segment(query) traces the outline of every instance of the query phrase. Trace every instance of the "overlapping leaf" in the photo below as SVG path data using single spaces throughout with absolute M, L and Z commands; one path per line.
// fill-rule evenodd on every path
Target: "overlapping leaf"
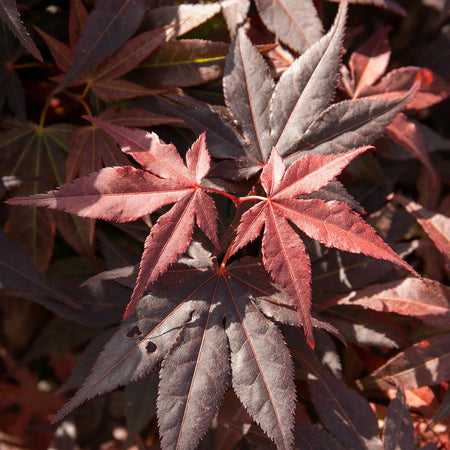
M 410 340 L 404 329 L 388 314 L 366 309 L 356 306 L 350 306 L 343 305 L 331 308 L 322 313 L 324 319 L 336 327 L 342 334 L 347 342 L 355 343 L 360 346 L 368 347 L 403 348 L 410 344 Z
M 96 125 L 77 128 L 71 137 L 72 144 L 70 147 L 68 156 L 66 160 L 66 182 L 70 182 L 77 176 L 85 176 L 105 166 L 112 166 L 127 165 L 129 161 L 123 153 L 118 147 L 116 142 L 109 135 Z M 167 123 L 178 123 L 172 118 L 168 117 L 137 108 L 127 109 L 117 111 L 113 108 L 107 108 L 99 114 L 98 118 L 113 124 L 129 126 L 146 126 L 159 125 Z
M 336 303 L 342 305 L 358 305 L 379 311 L 388 311 L 415 317 L 432 326 L 439 327 L 446 327 L 450 322 L 450 288 L 435 281 L 429 280 L 425 283 L 423 281 L 413 278 L 407 278 L 403 280 L 374 285 L 352 293 L 340 299 L 336 299 Z
M 251 298 L 286 308 L 283 295 L 271 284 L 257 260 L 248 257 L 223 268 L 215 267 L 197 243 L 192 248 L 199 254 L 193 259 L 185 258 L 167 271 L 158 281 L 154 291 L 140 301 L 134 314 L 125 320 L 105 347 L 80 391 L 58 414 L 57 421 L 85 400 L 141 377 L 162 361 L 158 402 L 158 416 L 163 448 L 194 448 L 209 426 L 228 384 L 230 368 L 233 386 L 241 401 L 253 417 L 280 448 L 291 448 L 294 401 L 295 396 L 290 357 L 281 334 L 275 325 L 262 314 Z
M 163 24 L 140 34 L 129 40 L 142 19 L 146 9 L 146 0 L 131 0 L 126 2 L 99 2 L 89 16 L 80 1 L 73 1 L 69 21 L 69 35 L 71 47 L 67 46 L 41 30 L 37 30 L 46 42 L 58 67 L 66 75 L 54 77 L 54 80 L 61 83 L 57 90 L 70 86 L 86 84 L 91 88 L 95 95 L 107 101 L 111 99 L 126 99 L 153 94 L 158 91 L 127 80 L 117 79 L 128 73 L 152 53 L 160 44 L 197 26 L 213 15 L 209 5 L 182 5 L 174 9 L 169 15 L 173 20 L 156 20 L 159 9 L 155 10 L 154 19 Z M 179 8 L 194 6 L 178 16 L 176 14 Z M 211 5 L 217 13 L 218 5 Z M 145 30 L 152 25 L 146 24 Z
M 9 200 L 11 204 L 42 206 L 96 219 L 105 219 L 121 222 L 132 221 L 151 213 L 165 205 L 176 203 L 172 209 L 160 217 L 146 240 L 138 278 L 126 315 L 130 314 L 150 283 L 156 280 L 187 248 L 192 236 L 195 219 L 198 225 L 215 245 L 219 246 L 217 238 L 217 215 L 213 201 L 200 187 L 202 180 L 209 171 L 209 156 L 204 135 L 195 142 L 186 156 L 186 166 L 173 145 L 162 144 L 157 136 L 144 131 L 128 129 L 92 118 L 90 120 L 108 131 L 122 144 L 122 139 L 127 139 L 125 145 L 132 144 L 124 151 L 131 155 L 146 171 L 136 169 L 130 166 L 106 168 L 89 176 L 77 179 L 74 183 L 61 186 L 58 190 L 26 198 L 26 197 Z
M 322 26 L 312 0 L 305 0 L 300 3 L 293 0 L 277 0 L 273 1 L 263 0 L 256 0 L 256 5 L 261 18 L 269 29 L 282 41 L 298 52 L 302 53 L 322 37 Z
M 228 43 L 196 39 L 181 39 L 161 44 L 146 60 L 140 63 L 134 74 L 139 83 L 153 89 L 174 86 L 184 87 L 193 86 L 214 80 L 222 75 L 228 50 Z
M 401 389 L 398 389 L 396 396 L 391 402 L 387 410 L 385 430 L 383 438 L 384 448 L 387 450 L 394 450 L 400 448 L 412 448 L 414 445 L 414 430 L 408 406 L 406 403 L 405 397 Z
M 0 28 L 0 45 L 3 50 L 0 55 L 0 107 L 4 104 L 5 98 L 8 102 L 8 105 L 21 122 L 25 124 L 27 115 L 26 113 L 25 92 L 16 70 L 14 70 L 14 64 L 22 52 L 12 35 L 5 27 Z
M 345 67 L 341 70 L 343 75 L 342 82 L 345 92 L 353 99 L 362 97 L 384 99 L 402 98 L 414 83 L 420 83 L 419 87 L 411 100 L 404 108 L 408 109 L 421 109 L 429 107 L 443 100 L 450 95 L 450 87 L 445 81 L 428 69 L 417 67 L 404 67 L 391 71 L 376 84 L 379 78 L 384 74 L 390 59 L 391 51 L 387 38 L 388 28 L 382 28 L 370 38 L 351 55 L 349 63 L 350 72 Z M 437 183 L 437 175 L 428 155 L 424 137 L 417 125 L 402 114 L 398 114 L 387 128 L 387 136 L 404 149 L 422 162 L 430 173 L 435 184 Z
M 64 80 L 58 88 L 61 90 L 82 73 L 88 70 L 96 63 L 111 55 L 127 41 L 134 33 L 142 20 L 146 10 L 146 0 L 100 0 L 96 4 L 94 9 L 86 20 L 75 47 L 74 52 L 73 61 Z
M 293 357 L 307 374 L 308 384 L 314 406 L 326 428 L 344 444 L 346 448 L 363 449 L 381 449 L 382 445 L 378 433 L 378 427 L 376 418 L 367 401 L 356 392 L 347 387 L 343 382 L 336 378 L 319 363 L 311 349 L 307 346 L 305 341 L 297 336 L 289 330 L 290 343 L 294 346 Z
M 394 195 L 394 201 L 395 201 L 403 206 L 410 213 L 415 217 L 417 221 L 435 244 L 438 249 L 442 252 L 446 259 L 449 266 L 450 262 L 450 218 L 442 214 L 433 212 L 426 209 L 417 203 L 400 195 Z
M 400 386 L 404 389 L 413 389 L 422 386 L 431 386 L 449 379 L 450 375 L 450 333 L 445 333 L 433 337 L 428 340 L 420 342 L 393 357 L 369 376 L 358 381 L 358 386 L 367 389 L 371 389 L 378 388 L 382 390 L 390 389 L 396 386 Z
M 28 177 L 31 172 L 35 175 L 33 182 L 24 184 L 17 193 L 27 194 L 36 193 L 51 188 L 62 183 L 64 179 L 64 163 L 65 155 L 68 150 L 68 137 L 73 130 L 72 126 L 65 124 L 56 124 L 45 127 L 29 122 L 23 126 L 13 121 L 7 131 L 3 132 L 0 146 L 2 150 L 1 165 L 4 174 Z M 11 210 L 9 234 L 14 241 L 24 248 L 41 270 L 45 270 L 51 258 L 55 228 L 55 218 L 46 211 L 40 211 L 35 208 L 20 209 Z M 72 238 L 76 240 L 80 247 L 85 249 L 86 253 L 90 253 L 90 230 L 74 223 Z
M 309 343 L 313 344 L 312 328 L 310 318 L 311 279 L 309 257 L 300 238 L 288 222 L 289 221 L 309 236 L 325 245 L 347 251 L 364 254 L 393 262 L 415 273 L 413 269 L 399 257 L 376 235 L 375 231 L 345 204 L 334 201 L 328 202 L 318 199 L 298 199 L 297 197 L 315 192 L 338 175 L 349 162 L 359 154 L 367 150 L 367 146 L 337 155 L 310 155 L 298 160 L 286 171 L 284 163 L 275 148 L 261 175 L 261 181 L 267 197 L 259 197 L 261 200 L 243 215 L 231 248 L 231 255 L 259 236 L 264 225 L 262 248 L 264 265 L 275 281 L 281 285 L 297 308 L 302 323 Z

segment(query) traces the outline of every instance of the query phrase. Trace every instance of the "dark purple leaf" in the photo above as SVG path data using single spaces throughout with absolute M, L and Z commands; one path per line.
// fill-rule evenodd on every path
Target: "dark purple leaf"
M 7 24 L 9 28 L 25 48 L 37 59 L 42 62 L 43 62 L 42 56 L 22 22 L 17 8 L 15 0 L 0 0 L 0 18 Z
M 78 304 L 76 300 L 67 295 L 49 282 L 23 252 L 22 250 L 9 241 L 4 233 L 0 231 L 0 244 L 2 249 L 1 253 L 0 287 L 8 291 L 13 295 L 21 296 L 25 298 L 38 299 L 42 303 L 50 299 L 49 303 L 59 302 L 76 309 L 82 309 L 82 306 Z
M 228 345 L 231 345 L 231 373 L 233 385 L 244 405 L 267 434 L 282 448 L 291 448 L 294 405 L 295 396 L 290 356 L 281 334 L 274 324 L 263 315 L 249 298 L 283 296 L 271 283 L 264 282 L 262 286 L 247 283 L 249 263 L 254 268 L 255 260 L 247 259 L 221 269 L 214 267 L 203 249 L 200 254 L 194 244 L 190 250 L 191 258 L 185 258 L 167 271 L 157 282 L 154 291 L 140 302 L 132 316 L 125 320 L 102 352 L 83 386 L 72 400 L 58 413 L 57 421 L 85 400 L 142 377 L 163 358 L 158 406 L 158 417 L 163 443 L 168 449 L 177 443 L 181 447 L 194 448 L 212 420 L 226 387 L 230 365 Z
M 146 0 L 99 0 L 96 4 L 94 9 L 86 20 L 74 50 L 73 64 L 58 89 L 60 91 L 66 87 L 76 78 L 81 74 L 89 69 L 96 63 L 111 55 L 127 41 L 137 29 L 141 22 L 146 9 Z
M 313 122 L 330 104 L 334 96 L 335 87 L 337 83 L 347 7 L 347 2 L 343 1 L 340 5 L 334 24 L 330 31 L 291 65 L 289 69 L 282 75 L 276 87 L 271 101 L 270 114 L 271 141 L 281 155 L 285 155 L 298 141 L 301 136 Z M 359 144 L 352 143 L 351 148 Z M 326 137 L 334 135 L 331 133 Z
M 215 292 L 211 295 L 211 287 L 208 283 L 202 289 L 200 285 L 195 294 L 196 298 L 202 298 L 206 300 L 199 302 L 193 301 L 193 312 L 189 323 L 184 329 L 162 364 L 158 397 L 158 406 L 159 428 L 162 438 L 162 448 L 196 448 L 200 440 L 206 432 L 216 412 L 228 384 L 230 368 L 227 355 L 229 351 L 227 337 L 223 328 L 223 322 L 224 312 Z
M 297 425 L 294 432 L 295 438 L 296 448 L 307 448 L 317 450 L 344 450 L 344 448 L 339 441 L 322 428 L 310 425 Z
M 294 347 L 293 355 L 299 364 L 307 373 L 307 378 L 313 404 L 326 428 L 348 448 L 357 449 L 381 449 L 382 445 L 379 437 L 377 420 L 367 401 L 357 393 L 348 387 L 341 381 L 336 378 L 321 365 L 312 351 L 301 336 L 296 336 L 294 330 L 289 330 L 290 341 Z
M 418 86 L 413 86 L 404 97 L 398 97 L 392 100 L 384 99 L 360 99 L 343 101 L 332 105 L 319 116 L 309 127 L 294 146 L 287 150 L 283 156 L 288 164 L 296 160 L 304 151 L 312 152 L 316 154 L 322 153 L 326 154 L 343 152 L 351 147 L 366 145 L 381 135 L 399 111 L 403 109 L 407 103 L 411 101 L 416 91 Z
M 385 424 L 385 428 L 383 438 L 384 449 L 387 450 L 405 449 L 414 447 L 414 429 L 410 412 L 403 393 L 401 389 L 399 388 L 395 397 L 388 406 Z
M 234 40 L 228 57 L 223 84 L 225 100 L 233 118 L 240 127 L 251 150 L 250 156 L 254 158 L 256 165 L 265 163 L 270 155 L 271 147 L 269 139 L 269 130 L 267 126 L 269 122 L 269 104 L 274 88 L 274 84 L 263 58 L 252 44 L 241 27 Z
M 233 279 L 226 285 L 229 292 L 229 299 L 232 303 L 227 319 L 226 331 L 228 336 L 231 353 L 232 383 L 237 395 L 252 417 L 276 444 L 279 449 L 286 449 L 291 448 L 293 439 L 292 432 L 292 422 L 295 400 L 295 390 L 292 378 L 292 363 L 282 335 L 275 325 L 265 319 L 255 306 L 248 302 L 243 295 L 236 295 L 243 289 Z

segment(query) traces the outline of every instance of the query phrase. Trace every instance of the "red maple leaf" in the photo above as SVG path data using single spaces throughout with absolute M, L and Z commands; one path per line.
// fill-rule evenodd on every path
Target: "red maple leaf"
M 199 187 L 210 168 L 210 158 L 206 145 L 205 134 L 201 135 L 186 154 L 186 166 L 173 144 L 162 144 L 156 134 L 140 130 L 111 125 L 94 118 L 89 118 L 92 122 L 108 130 L 121 144 L 125 138 L 132 145 L 121 149 L 132 157 L 146 170 L 141 170 L 130 166 L 105 168 L 47 193 L 8 200 L 9 204 L 43 206 L 76 214 L 83 217 L 121 222 L 133 221 L 152 213 L 163 206 L 176 203 L 169 211 L 160 216 L 146 240 L 136 285 L 125 313 L 125 318 L 130 315 L 149 284 L 156 280 L 180 255 L 185 252 L 191 241 L 195 221 L 208 238 L 218 247 L 217 230 L 217 214 L 213 200 Z M 122 141 L 117 136 L 122 136 Z
M 259 235 L 263 227 L 262 252 L 264 266 L 270 273 L 273 279 L 281 285 L 297 308 L 310 346 L 314 342 L 310 317 L 311 295 L 310 283 L 311 279 L 310 262 L 301 238 L 288 222 L 290 222 L 310 237 L 327 246 L 355 253 L 360 253 L 393 262 L 416 274 L 414 270 L 397 255 L 390 248 L 363 219 L 346 204 L 336 201 L 324 201 L 318 198 L 298 198 L 316 192 L 335 178 L 351 160 L 361 153 L 372 147 L 362 147 L 337 155 L 308 155 L 298 160 L 287 170 L 275 147 L 272 151 L 271 156 L 261 175 L 261 182 L 267 197 L 252 197 L 261 200 L 243 215 L 230 251 L 231 256 Z

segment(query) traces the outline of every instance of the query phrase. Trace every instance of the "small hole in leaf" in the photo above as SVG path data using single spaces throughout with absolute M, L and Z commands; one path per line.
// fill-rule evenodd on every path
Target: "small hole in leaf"
M 128 338 L 132 338 L 136 336 L 138 336 L 142 334 L 142 332 L 139 328 L 138 326 L 135 326 L 129 330 L 126 335 Z
M 148 354 L 154 353 L 156 351 L 157 347 L 157 345 L 150 341 L 149 341 L 146 347 L 146 350 Z

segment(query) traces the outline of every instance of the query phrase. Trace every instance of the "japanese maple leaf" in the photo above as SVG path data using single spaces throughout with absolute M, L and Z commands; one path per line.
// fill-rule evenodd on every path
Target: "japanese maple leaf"
M 318 198 L 297 198 L 316 192 L 336 177 L 351 160 L 371 147 L 362 147 L 335 155 L 309 155 L 297 160 L 287 171 L 283 161 L 275 147 L 272 151 L 270 158 L 261 175 L 261 182 L 267 197 L 256 197 L 261 200 L 242 216 L 230 253 L 232 255 L 258 236 L 264 226 L 262 245 L 262 254 L 264 266 L 274 280 L 280 284 L 296 307 L 310 346 L 314 342 L 310 317 L 311 295 L 311 278 L 310 261 L 301 238 L 288 222 L 290 222 L 310 237 L 327 246 L 355 253 L 360 253 L 393 262 L 416 274 L 412 268 L 390 249 L 369 225 L 346 204 L 338 201 L 324 201 Z
M 208 429 L 230 381 L 237 396 L 248 412 L 280 449 L 292 449 L 295 402 L 295 391 L 291 357 L 281 332 L 273 320 L 297 326 L 301 325 L 289 299 L 270 279 L 258 259 L 247 257 L 219 266 L 207 249 L 194 241 L 185 255 L 158 279 L 130 317 L 123 321 L 112 337 L 98 349 L 99 356 L 90 373 L 74 397 L 59 412 L 55 420 L 59 420 L 82 403 L 98 395 L 143 377 L 161 363 L 157 410 L 162 449 L 194 449 Z M 313 318 L 313 326 L 335 332 L 329 325 Z M 111 276 L 106 272 L 97 276 L 97 280 Z
M 206 145 L 205 134 L 201 135 L 186 154 L 186 166 L 173 145 L 163 144 L 154 133 L 107 124 L 98 119 L 90 118 L 93 123 L 115 131 L 114 137 L 121 143 L 118 133 L 131 144 L 121 150 L 133 157 L 145 170 L 141 170 L 130 166 L 105 168 L 47 193 L 26 197 L 16 198 L 8 200 L 9 204 L 43 206 L 68 212 L 84 217 L 122 222 L 134 221 L 146 215 L 151 214 L 161 207 L 172 203 L 176 203 L 169 211 L 160 216 L 146 240 L 136 285 L 125 313 L 125 317 L 129 316 L 148 285 L 157 279 L 187 248 L 191 240 L 195 221 L 208 238 L 218 247 L 217 230 L 217 214 L 213 200 L 199 187 L 210 168 L 210 158 Z
M 293 62 L 275 84 L 262 57 L 241 26 L 232 42 L 226 63 L 223 81 L 224 98 L 228 111 L 222 114 L 219 108 L 182 96 L 171 94 L 164 95 L 163 100 L 168 108 L 180 117 L 197 133 L 207 131 L 210 153 L 216 160 L 210 175 L 235 181 L 249 178 L 260 172 L 267 162 L 274 145 L 288 166 L 307 153 L 322 154 L 341 153 L 349 149 L 367 145 L 384 133 L 386 127 L 414 96 L 417 90 L 414 79 L 404 80 L 401 94 L 386 97 L 349 100 L 333 103 L 338 82 L 348 1 L 342 0 L 334 23 L 330 30 Z M 290 14 L 284 23 L 285 28 L 298 29 L 294 15 Z M 269 2 L 257 1 L 267 12 L 274 11 Z M 296 2 L 273 2 L 277 9 Z

